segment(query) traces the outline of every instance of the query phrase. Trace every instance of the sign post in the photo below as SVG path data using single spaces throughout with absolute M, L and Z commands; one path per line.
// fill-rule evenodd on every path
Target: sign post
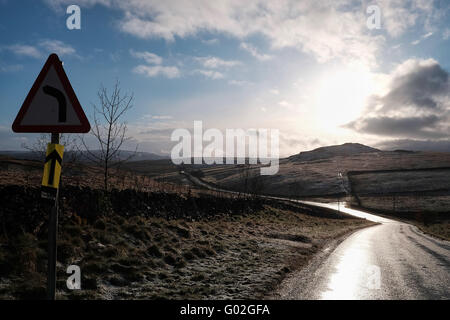
M 56 191 L 54 204 L 51 210 L 49 221 L 48 232 L 48 263 L 47 286 L 47 297 L 50 301 L 55 299 L 56 283 L 56 268 L 57 246 L 58 218 L 58 203 L 59 187 Z M 54 175 L 55 175 L 56 159 L 52 159 L 51 161 L 53 164 L 50 169 L 49 175 L 47 183 L 54 183 L 55 178 Z M 59 145 L 59 133 L 53 133 L 51 137 L 51 144 L 55 145 Z M 47 178 L 44 172 L 43 180 Z M 46 159 L 46 166 L 47 164 L 47 157 Z M 56 151 L 50 151 L 55 153 Z M 59 181 L 59 175 L 58 178 Z
M 64 146 L 59 144 L 60 133 L 87 133 L 90 129 L 90 124 L 76 96 L 59 59 L 56 54 L 51 54 L 34 83 L 13 123 L 12 128 L 14 132 L 45 133 L 51 133 L 51 141 L 48 145 L 46 155 L 41 190 L 41 198 L 52 201 L 53 205 L 49 215 L 48 234 L 48 263 L 47 286 L 47 297 L 50 301 L 55 299 L 56 287 L 57 234 L 58 230 L 58 206 L 59 184 L 61 174 Z

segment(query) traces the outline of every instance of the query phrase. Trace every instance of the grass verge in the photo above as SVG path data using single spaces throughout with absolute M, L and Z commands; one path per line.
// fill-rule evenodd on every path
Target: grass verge
M 263 204 L 259 210 L 244 211 L 239 214 L 220 215 L 207 217 L 190 217 L 173 219 L 160 216 L 125 216 L 113 213 L 90 219 L 82 219 L 75 214 L 62 217 L 59 230 L 57 276 L 57 299 L 255 299 L 264 297 L 275 288 L 288 273 L 302 267 L 329 241 L 352 231 L 373 224 L 364 220 L 305 208 L 298 204 L 274 202 Z M 0 238 L 0 299 L 37 299 L 45 297 L 46 270 L 46 232 L 23 231 L 5 238 L 5 233 Z M 70 290 L 66 289 L 67 267 L 73 264 L 81 267 L 81 290 Z

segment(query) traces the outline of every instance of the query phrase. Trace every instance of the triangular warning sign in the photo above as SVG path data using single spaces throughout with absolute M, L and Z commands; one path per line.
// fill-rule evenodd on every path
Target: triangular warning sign
M 47 60 L 43 68 L 35 81 L 22 106 L 12 126 L 13 132 L 37 132 L 60 133 L 68 132 L 77 133 L 84 133 L 89 132 L 90 128 L 89 122 L 79 102 L 63 68 L 61 62 L 56 54 L 51 54 Z

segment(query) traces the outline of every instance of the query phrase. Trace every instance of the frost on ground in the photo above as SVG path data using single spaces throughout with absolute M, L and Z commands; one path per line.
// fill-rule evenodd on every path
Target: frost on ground
M 183 198 L 177 195 L 139 193 L 123 190 L 113 195 L 116 200 L 126 196 L 134 206 L 132 210 L 121 201 L 105 205 L 105 198 L 99 197 L 97 192 L 87 189 L 74 189 L 69 192 L 81 200 L 77 202 L 63 202 L 59 228 L 57 278 L 57 299 L 247 299 L 264 297 L 278 285 L 287 273 L 303 266 L 328 241 L 369 224 L 365 221 L 329 212 L 314 210 L 295 204 L 254 199 L 244 201 L 210 197 Z M 1 188 L 0 195 L 9 202 L 0 210 L 1 220 L 5 228 L 0 229 L 0 299 L 45 298 L 46 272 L 46 253 L 47 237 L 45 208 L 33 205 L 40 194 L 34 189 L 15 186 Z M 81 290 L 70 291 L 66 287 L 66 268 L 73 263 L 81 267 Z M 97 207 L 101 212 L 81 206 L 82 202 L 96 202 L 103 204 Z M 88 201 L 82 201 L 81 195 L 92 192 Z

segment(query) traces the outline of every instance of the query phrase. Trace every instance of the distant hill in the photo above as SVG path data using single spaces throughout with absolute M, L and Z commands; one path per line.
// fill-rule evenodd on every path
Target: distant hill
M 344 143 L 346 144 L 322 147 L 309 151 L 304 152 L 300 152 L 299 154 L 291 156 L 288 159 L 292 161 L 302 162 L 305 161 L 312 161 L 322 159 L 328 159 L 337 156 L 348 156 L 355 155 L 363 153 L 380 152 L 380 150 L 375 148 L 370 147 L 362 144 L 356 143 Z
M 2 155 L 17 159 L 36 160 L 42 160 L 42 155 L 36 152 L 26 151 L 0 151 L 0 155 Z M 153 153 L 145 152 L 137 152 L 129 161 L 140 161 L 157 160 L 168 159 L 168 156 L 161 156 Z M 120 156 L 118 160 L 122 160 L 126 159 L 135 152 L 124 150 L 120 152 Z M 87 152 L 83 151 L 80 158 L 81 161 L 88 161 Z M 95 154 L 100 154 L 100 150 L 93 150 L 92 152 Z M 70 156 L 71 151 L 65 153 L 65 157 Z
M 384 151 L 355 143 L 348 143 L 341 145 L 323 147 L 281 159 L 279 163 L 279 171 L 274 175 L 262 176 L 257 165 L 246 172 L 240 166 L 226 165 L 201 168 L 203 181 L 229 190 L 243 191 L 247 188 L 256 188 L 260 192 L 270 195 L 277 195 L 300 197 L 306 197 L 330 195 L 344 195 L 348 187 L 347 172 L 352 171 L 394 170 L 401 171 L 415 169 L 448 167 L 450 162 L 450 153 L 397 151 Z M 176 172 L 170 175 L 166 174 L 166 181 L 174 181 L 179 174 Z M 420 183 L 430 182 L 430 186 L 437 180 L 434 178 Z M 378 186 L 376 181 L 370 184 L 375 190 Z M 428 172 L 417 179 L 424 179 Z M 400 179 L 396 179 L 398 183 L 403 183 Z M 178 181 L 183 181 L 181 176 Z M 447 178 L 446 174 L 443 179 Z M 342 177 L 338 173 L 342 173 Z

